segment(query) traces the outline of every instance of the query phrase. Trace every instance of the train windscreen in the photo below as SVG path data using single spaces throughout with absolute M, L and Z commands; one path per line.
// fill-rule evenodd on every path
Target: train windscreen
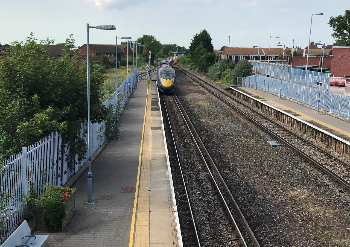
M 166 79 L 170 79 L 174 78 L 174 74 L 172 73 L 161 73 L 161 78 Z

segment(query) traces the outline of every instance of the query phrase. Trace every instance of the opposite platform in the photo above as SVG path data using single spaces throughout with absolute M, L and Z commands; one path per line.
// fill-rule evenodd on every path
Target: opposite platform
M 296 117 L 313 125 L 345 140 L 350 141 L 350 121 L 344 118 L 338 116 L 334 114 L 330 114 L 324 111 L 318 111 L 314 108 L 284 97 L 279 98 L 279 96 L 270 92 L 260 89 L 250 88 L 244 87 L 243 90 L 257 99 L 262 100 L 266 103 L 279 109 L 292 114 Z

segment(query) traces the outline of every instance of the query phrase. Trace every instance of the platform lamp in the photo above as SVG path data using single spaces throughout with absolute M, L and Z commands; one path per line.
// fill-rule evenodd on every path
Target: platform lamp
M 321 66 L 321 74 L 323 70 L 324 57 L 325 49 L 325 43 L 321 44 L 323 43 L 317 43 L 314 45 L 322 45 L 323 51 L 322 61 Z M 320 40 L 319 42 L 321 42 Z
M 253 48 L 258 48 L 258 55 L 260 61 L 261 59 L 260 58 L 259 49 L 262 47 L 258 46 L 253 46 Z
M 277 46 L 281 46 L 282 47 L 283 45 L 283 61 L 284 59 L 284 55 L 285 45 L 280 44 L 280 41 L 277 45 Z
M 271 39 L 272 37 L 277 38 L 281 38 L 278 36 L 270 36 L 269 49 L 269 55 L 268 60 L 270 60 L 270 47 Z
M 142 47 L 144 46 L 140 43 L 137 43 L 136 48 L 136 68 L 138 68 L 138 63 L 137 65 L 138 59 L 138 47 Z
M 128 59 L 129 55 L 128 57 L 129 45 L 129 40 L 133 38 L 130 37 L 121 37 L 121 39 L 126 39 L 127 41 L 127 78 L 129 74 L 128 67 Z
M 306 70 L 305 76 L 307 76 L 308 72 L 309 59 L 310 47 L 311 32 L 312 22 L 312 16 L 317 15 L 323 15 L 323 13 L 320 13 L 316 14 L 312 14 L 311 17 L 310 32 L 309 39 L 309 43 L 307 47 L 307 54 L 306 61 L 305 72 Z
M 88 109 L 87 130 L 87 136 L 88 156 L 88 166 L 89 168 L 87 177 L 88 179 L 88 183 L 87 190 L 88 198 L 87 203 L 89 204 L 93 204 L 93 200 L 92 181 L 91 160 L 91 155 L 90 128 L 90 73 L 89 52 L 89 29 L 92 28 L 103 30 L 116 30 L 115 26 L 113 25 L 108 25 L 90 26 L 88 22 L 87 25 L 87 97 Z

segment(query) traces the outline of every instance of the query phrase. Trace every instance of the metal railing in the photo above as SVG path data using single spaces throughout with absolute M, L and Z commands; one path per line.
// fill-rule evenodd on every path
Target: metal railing
M 53 132 L 51 135 L 27 147 L 23 147 L 21 152 L 11 156 L 10 158 L 2 162 L 0 182 L 0 210 L 0 219 L 5 227 L 5 234 L 0 236 L 0 243 L 6 239 L 17 227 L 24 220 L 25 214 L 25 204 L 24 196 L 28 196 L 28 191 L 31 184 L 35 185 L 38 196 L 42 191 L 43 185 L 47 184 L 57 186 L 63 186 L 74 174 L 78 172 L 87 161 L 87 154 L 79 163 L 77 155 L 74 160 L 67 160 L 66 156 L 69 152 L 69 145 L 63 143 L 61 136 L 58 132 Z M 124 81 L 114 93 L 114 96 L 103 103 L 106 106 L 113 105 L 113 110 L 118 111 L 123 111 L 127 105 L 128 99 L 133 96 L 134 89 L 137 89 L 138 75 L 138 71 L 136 68 Z M 94 154 L 107 138 L 104 134 L 105 126 L 104 122 L 91 124 L 91 152 Z M 87 127 L 86 123 L 81 124 L 80 136 L 87 144 L 87 139 L 86 135 Z
M 255 75 L 244 78 L 243 87 L 256 87 L 276 94 L 280 96 L 284 96 L 291 99 L 301 102 L 318 110 L 319 109 L 324 110 L 342 117 L 349 119 L 350 117 L 350 97 L 330 92 L 328 89 L 329 88 L 325 89 L 319 85 L 315 87 L 307 86 L 269 77 L 258 75 Z
M 306 86 L 316 86 L 321 83 L 327 90 L 329 86 L 330 74 L 328 73 L 324 73 L 313 71 L 306 71 L 299 68 L 292 68 L 279 65 L 265 63 L 251 62 L 255 74 L 268 75 L 273 78 L 294 83 L 299 84 Z

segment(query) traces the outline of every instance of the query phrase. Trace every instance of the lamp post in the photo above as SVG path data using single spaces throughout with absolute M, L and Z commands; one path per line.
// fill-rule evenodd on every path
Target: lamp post
M 151 51 L 149 51 L 149 68 L 151 65 Z
M 131 39 L 131 37 L 121 37 L 121 39 L 127 39 L 127 78 L 129 74 L 128 67 L 128 59 L 129 55 L 128 57 L 129 45 L 129 39 Z
M 270 36 L 269 49 L 269 55 L 268 60 L 270 60 L 270 49 L 271 37 L 277 38 L 281 38 L 278 36 Z
M 259 52 L 260 46 L 253 46 L 253 48 L 258 48 L 258 53 L 259 61 L 260 59 L 261 61 Z
M 322 45 L 323 51 L 322 61 L 321 66 L 321 74 L 323 70 L 322 71 L 323 67 L 324 58 L 325 48 L 325 43 L 321 44 L 323 43 L 317 43 L 314 45 Z
M 104 30 L 114 30 L 116 29 L 114 25 L 108 25 L 90 26 L 88 22 L 87 25 L 87 97 L 88 109 L 87 130 L 87 136 L 88 156 L 88 166 L 89 168 L 87 177 L 88 179 L 88 183 L 87 190 L 88 198 L 87 203 L 89 204 L 93 204 L 93 200 L 92 181 L 91 162 L 91 157 L 90 136 L 90 73 L 89 52 L 89 29 L 92 28 Z
M 231 35 L 228 36 L 229 40 L 229 48 L 230 46 L 230 39 Z
M 118 41 L 118 37 L 116 35 L 116 91 L 118 88 L 118 84 L 117 71 L 118 69 L 117 66 L 118 68 L 117 61 L 118 63 L 117 59 L 118 49 L 117 45 Z
M 276 45 L 279 46 L 283 46 L 283 61 L 284 59 L 284 55 L 285 45 L 280 44 L 280 42 Z
M 308 65 L 309 53 L 310 47 L 309 49 L 310 45 L 311 34 L 312 22 L 312 16 L 315 15 L 323 15 L 323 13 L 320 13 L 316 14 L 312 14 L 311 17 L 310 31 L 309 38 L 308 48 L 307 61 L 306 66 L 305 68 L 306 72 L 308 71 Z M 307 76 L 308 73 L 306 73 L 306 76 Z
M 140 43 L 137 43 L 136 50 L 136 68 L 138 68 L 138 63 L 137 65 L 138 59 L 138 52 L 137 47 L 140 46 L 138 47 L 142 47 L 144 46 Z
M 292 66 L 293 62 L 293 58 L 294 48 L 294 38 L 293 41 L 292 52 L 291 57 L 292 55 L 291 66 L 293 69 L 293 64 Z

